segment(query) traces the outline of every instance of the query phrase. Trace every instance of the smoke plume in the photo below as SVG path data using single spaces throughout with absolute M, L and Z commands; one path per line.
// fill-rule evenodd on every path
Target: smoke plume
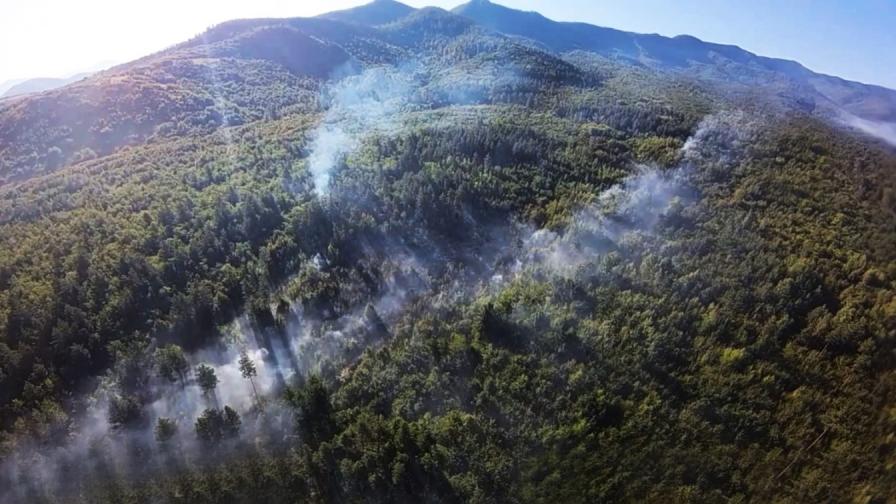
M 349 76 L 337 82 L 325 91 L 323 99 L 327 112 L 312 136 L 308 164 L 316 192 L 320 195 L 327 195 L 332 173 L 338 162 L 358 146 L 360 140 L 364 135 L 393 133 L 398 126 L 402 113 L 408 106 L 409 98 L 416 87 L 418 80 L 412 66 L 408 64 L 398 68 L 383 66 L 368 69 L 359 74 Z

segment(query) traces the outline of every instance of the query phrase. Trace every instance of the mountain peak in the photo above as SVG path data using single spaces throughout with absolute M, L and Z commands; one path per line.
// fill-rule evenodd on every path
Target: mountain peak
M 517 10 L 503 5 L 494 3 L 488 0 L 472 0 L 456 7 L 450 12 L 470 18 L 478 23 L 497 31 L 504 31 L 505 25 L 517 25 L 521 23 L 525 25 L 530 25 L 534 23 L 550 22 L 550 20 L 537 12 Z
M 366 4 L 353 8 L 328 13 L 318 16 L 322 18 L 370 26 L 386 24 L 396 21 L 414 12 L 416 9 L 395 0 L 373 0 Z

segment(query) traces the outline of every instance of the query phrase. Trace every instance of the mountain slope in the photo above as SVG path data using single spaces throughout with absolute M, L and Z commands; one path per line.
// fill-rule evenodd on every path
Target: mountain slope
M 463 35 L 491 41 L 490 47 L 498 53 L 505 50 L 517 51 L 510 61 L 547 58 L 551 63 L 568 66 L 553 56 L 511 49 L 518 46 L 500 36 L 481 34 L 472 22 L 438 9 L 423 9 L 378 29 L 327 19 L 253 20 L 225 23 L 171 49 L 116 68 L 63 89 L 0 102 L 0 183 L 19 181 L 75 163 L 115 152 L 123 148 L 176 135 L 209 133 L 222 126 L 242 124 L 297 107 L 315 107 L 308 94 L 334 75 L 349 74 L 370 66 L 410 61 L 420 50 L 431 52 Z M 434 53 L 446 66 L 438 71 L 444 72 L 460 62 L 455 56 Z M 374 3 L 371 8 L 391 10 L 391 3 Z
M 739 83 L 756 87 L 773 87 L 776 81 L 787 80 L 782 85 L 795 88 L 801 99 L 813 101 L 815 105 L 835 117 L 844 112 L 869 120 L 896 123 L 896 91 L 876 86 L 866 85 L 812 72 L 796 62 L 758 56 L 735 46 L 708 43 L 690 36 L 667 37 L 632 33 L 581 23 L 555 22 L 537 13 L 513 10 L 485 0 L 473 0 L 456 8 L 452 11 L 471 19 L 483 26 L 502 33 L 517 35 L 535 40 L 556 52 L 583 50 L 654 67 L 694 72 L 718 81 Z
M 632 60 L 637 62 L 675 68 L 686 67 L 693 63 L 712 63 L 714 52 L 734 62 L 744 64 L 756 59 L 756 56 L 735 46 L 709 44 L 689 36 L 670 38 L 654 35 L 645 35 L 580 23 L 555 22 L 535 12 L 525 12 L 512 9 L 484 0 L 474 0 L 454 8 L 452 12 L 467 17 L 488 28 L 503 33 L 518 35 L 536 40 L 557 52 L 566 52 L 576 50 L 585 50 Z M 781 60 L 777 63 L 779 68 L 792 63 Z
M 500 37 L 513 36 L 515 45 L 574 59 L 582 51 L 635 67 L 642 66 L 704 82 L 717 91 L 742 96 L 742 100 L 776 104 L 785 109 L 813 113 L 890 141 L 896 118 L 896 92 L 814 73 L 794 62 L 760 57 L 736 47 L 711 44 L 686 36 L 672 38 L 631 33 L 579 23 L 558 23 L 537 14 L 513 10 L 482 0 L 455 7 L 456 17 L 438 9 L 416 10 L 391 0 L 381 0 L 359 8 L 337 12 L 314 19 L 246 20 L 224 23 L 183 44 L 80 83 L 56 95 L 38 95 L 0 103 L 2 124 L 18 123 L 14 129 L 0 127 L 0 183 L 19 180 L 164 135 L 207 132 L 224 124 L 238 124 L 271 113 L 272 109 L 299 105 L 306 99 L 286 90 L 296 78 L 315 80 L 299 87 L 313 88 L 335 73 L 349 73 L 365 66 L 409 60 L 417 50 L 432 50 L 449 38 L 465 34 L 485 41 L 483 28 Z M 215 58 L 219 65 L 235 58 L 258 68 L 249 75 L 264 74 L 265 86 L 276 86 L 282 98 L 265 106 L 232 94 L 239 79 L 231 73 L 221 82 L 204 59 Z M 121 90 L 104 98 L 95 91 L 113 80 Z M 184 123 L 178 115 L 204 115 L 206 119 Z M 151 87 L 161 90 L 174 85 L 172 93 L 147 93 Z M 180 95 L 177 103 L 165 104 L 166 96 Z M 141 115 L 137 125 L 121 120 Z M 69 111 L 55 110 L 56 104 L 64 104 Z M 135 98 L 155 96 L 144 104 Z

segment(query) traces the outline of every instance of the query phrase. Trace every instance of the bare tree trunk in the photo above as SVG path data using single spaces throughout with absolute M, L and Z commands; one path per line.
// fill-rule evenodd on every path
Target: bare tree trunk
M 251 385 L 253 389 L 253 392 L 255 397 L 256 403 L 259 409 L 259 411 L 263 411 L 263 406 L 258 395 L 256 387 L 254 383 L 254 380 L 250 375 L 249 380 Z

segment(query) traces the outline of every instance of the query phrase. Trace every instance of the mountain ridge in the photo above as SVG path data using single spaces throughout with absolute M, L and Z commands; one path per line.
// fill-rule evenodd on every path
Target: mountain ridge
M 373 0 L 372 2 L 356 7 L 322 14 L 316 17 L 334 20 L 352 22 L 364 25 L 371 26 L 386 24 L 397 20 L 412 13 L 416 9 L 412 7 L 395 0 Z
M 107 113 L 96 104 L 119 99 L 100 91 L 105 84 L 115 82 L 121 98 L 153 88 L 154 109 L 160 107 L 207 107 L 211 118 L 201 130 L 260 117 L 266 111 L 250 110 L 234 101 L 233 113 L 214 110 L 221 103 L 215 83 L 199 70 L 216 60 L 215 68 L 234 60 L 260 70 L 268 65 L 282 66 L 282 79 L 313 79 L 316 87 L 330 80 L 337 72 L 410 60 L 421 50 L 435 54 L 444 50 L 436 45 L 465 35 L 461 45 L 468 51 L 489 32 L 502 44 L 526 45 L 564 60 L 581 51 L 636 69 L 644 68 L 701 82 L 725 92 L 776 104 L 784 109 L 814 114 L 892 143 L 892 130 L 896 120 L 896 91 L 815 73 L 796 62 L 759 56 L 733 45 L 712 44 L 685 34 L 671 38 L 653 34 L 639 34 L 582 23 L 556 22 L 538 13 L 515 10 L 485 0 L 461 4 L 450 11 L 437 8 L 416 9 L 394 0 L 378 0 L 358 7 L 309 18 L 272 18 L 233 20 L 215 26 L 188 41 L 49 92 L 6 98 L 0 104 L 0 122 L 4 114 L 46 110 L 40 102 L 57 102 L 79 112 L 61 116 L 71 124 L 59 124 L 58 139 L 36 149 L 20 146 L 28 142 L 25 131 L 0 131 L 0 180 L 29 178 L 37 159 L 38 172 L 53 170 L 89 156 L 108 154 L 123 145 L 138 144 L 156 136 L 167 111 L 102 137 L 89 136 L 75 142 L 65 138 L 69 131 L 82 131 L 85 118 Z M 189 100 L 162 106 L 168 99 L 162 90 L 172 78 L 187 85 Z M 133 114 L 119 113 L 115 117 L 125 119 Z M 108 132 L 110 126 L 95 126 Z M 184 125 L 195 131 L 198 125 Z
M 6 98 L 56 89 L 86 78 L 95 72 L 82 72 L 66 78 L 34 78 L 25 80 L 9 87 L 0 97 L 1 98 Z
M 525 12 L 505 7 L 487 0 L 474 0 L 453 8 L 452 12 L 471 18 L 482 25 L 503 33 L 510 33 L 535 39 L 553 49 L 562 52 L 578 49 L 588 50 L 609 56 L 619 56 L 649 65 L 657 61 L 660 67 L 690 70 L 695 63 L 705 66 L 715 64 L 714 54 L 720 54 L 734 62 L 745 65 L 756 65 L 794 80 L 796 84 L 810 86 L 820 98 L 828 99 L 848 112 L 866 118 L 861 101 L 866 100 L 884 101 L 883 106 L 879 103 L 873 119 L 896 123 L 896 91 L 882 86 L 865 84 L 815 72 L 796 61 L 759 55 L 735 45 L 707 42 L 691 35 L 668 37 L 655 34 L 643 34 L 602 27 L 587 23 L 554 21 L 536 12 Z M 730 74 L 709 76 L 719 79 L 731 78 Z M 842 93 L 850 96 L 849 100 L 837 99 Z M 757 81 L 750 79 L 747 84 L 756 86 Z M 812 79 L 824 81 L 815 85 Z

